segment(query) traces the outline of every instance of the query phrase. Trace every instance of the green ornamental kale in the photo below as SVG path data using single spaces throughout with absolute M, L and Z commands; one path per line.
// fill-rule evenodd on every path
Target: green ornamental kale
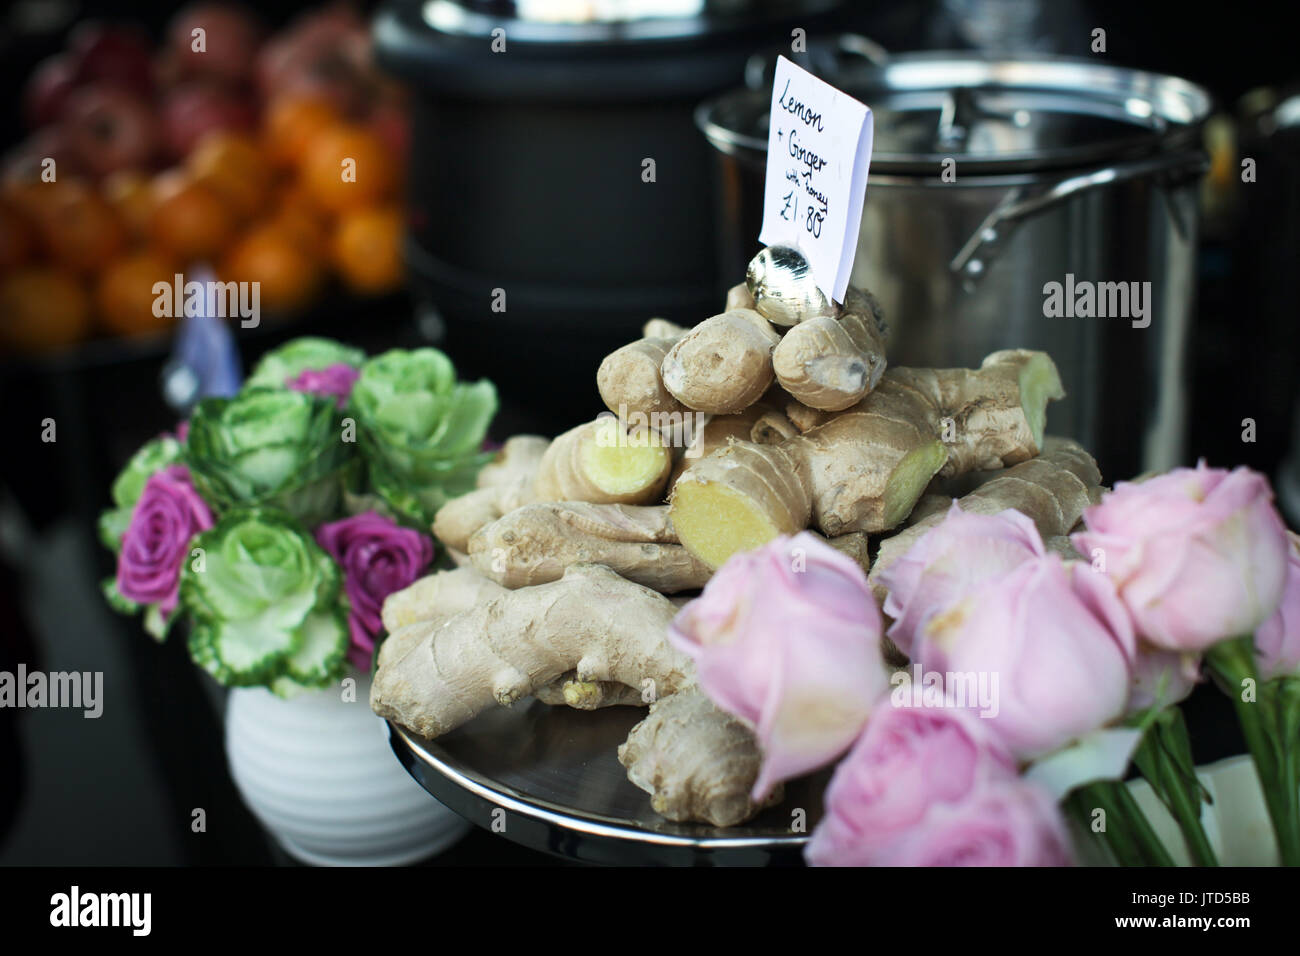
M 448 500 L 472 490 L 478 471 L 491 455 L 480 451 L 487 429 L 499 405 L 492 382 L 459 383 L 451 360 L 434 348 L 411 350 L 392 349 L 365 362 L 350 397 L 346 412 L 357 422 L 358 440 L 368 471 L 371 488 L 400 516 L 415 527 L 427 527 L 438 509 Z
M 345 674 L 349 635 L 339 569 L 327 553 L 285 512 L 266 508 L 236 508 L 223 515 L 214 527 L 193 539 L 200 557 L 183 567 L 179 602 L 191 619 L 189 646 L 192 659 L 223 684 L 230 686 L 266 685 L 284 697 L 306 688 L 327 686 Z
M 185 457 L 197 490 L 218 514 L 238 505 L 262 505 L 283 508 L 310 528 L 336 515 L 343 489 L 354 469 L 354 446 L 333 400 L 294 391 L 257 388 L 244 390 L 232 398 L 207 398 L 198 403 L 191 417 Z
M 148 479 L 154 474 L 182 458 L 182 447 L 175 437 L 164 435 L 148 442 L 135 453 L 112 484 L 111 493 L 114 507 L 101 513 L 98 526 L 101 543 L 116 553 L 120 548 L 122 538 L 129 524 L 134 507 L 139 498 Z
M 264 355 L 245 383 L 246 388 L 264 387 L 284 388 L 288 380 L 293 379 L 306 370 L 319 371 L 340 363 L 359 368 L 366 358 L 364 350 L 347 346 L 328 338 L 307 336 L 294 339 Z

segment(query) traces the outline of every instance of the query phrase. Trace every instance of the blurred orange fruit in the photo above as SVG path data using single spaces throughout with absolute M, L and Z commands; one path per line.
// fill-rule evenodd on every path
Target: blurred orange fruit
M 148 237 L 155 199 L 148 175 L 135 170 L 123 170 L 111 174 L 102 181 L 101 191 L 107 202 L 112 206 L 131 237 L 138 240 Z
M 248 219 L 262 211 L 269 197 L 273 183 L 271 166 L 256 142 L 248 135 L 227 131 L 216 131 L 204 137 L 193 152 L 187 157 L 186 164 L 196 181 L 208 187 L 221 198 L 227 201 L 239 217 Z
M 320 261 L 289 231 L 275 224 L 264 224 L 253 229 L 234 244 L 222 262 L 220 272 L 223 281 L 247 281 L 260 283 L 259 304 L 261 309 L 272 314 L 293 312 L 308 304 L 316 293 L 324 276 Z
M 19 207 L 9 200 L 0 199 L 0 272 L 7 272 L 29 261 L 36 254 L 37 238 L 33 225 Z
M 285 167 L 297 167 L 311 140 L 325 129 L 333 126 L 341 120 L 341 115 L 335 106 L 319 98 L 283 97 L 271 103 L 264 117 L 263 140 L 268 155 L 273 163 Z
M 383 206 L 344 214 L 337 223 L 332 249 L 332 261 L 348 286 L 359 292 L 372 294 L 391 291 L 401 286 L 403 275 L 401 245 L 403 230 L 403 217 L 395 206 Z
M 291 233 L 315 255 L 322 258 L 328 255 L 331 237 L 330 221 L 300 183 L 291 182 L 282 189 L 276 208 L 271 217 L 271 222 Z
M 200 260 L 209 260 L 219 255 L 230 241 L 234 226 L 232 213 L 226 202 L 207 186 L 196 181 L 183 170 L 171 170 L 156 177 L 153 186 L 155 206 L 150 221 L 151 236 L 160 249 L 184 265 Z
M 314 200 L 326 210 L 335 214 L 378 204 L 390 196 L 396 184 L 396 162 L 375 134 L 359 126 L 340 124 L 321 132 L 312 139 L 302 159 L 300 169 L 303 183 Z
M 81 182 L 69 181 L 40 185 L 40 201 L 35 214 L 43 245 L 57 264 L 77 272 L 86 273 L 96 271 L 124 247 L 126 239 L 125 231 L 111 206 L 103 200 L 93 187 Z
M 153 307 L 157 297 L 153 289 L 157 282 L 166 282 L 170 291 L 176 269 L 172 263 L 154 251 L 142 250 L 116 260 L 109 264 L 101 274 L 96 289 L 97 318 L 105 329 L 116 334 L 125 335 L 151 332 L 170 327 L 175 320 L 171 315 L 155 316 Z
M 90 324 L 90 301 L 77 276 L 69 271 L 46 267 L 26 267 L 0 278 L 0 338 L 8 345 L 20 351 L 40 351 L 57 349 L 76 343 L 87 334 Z

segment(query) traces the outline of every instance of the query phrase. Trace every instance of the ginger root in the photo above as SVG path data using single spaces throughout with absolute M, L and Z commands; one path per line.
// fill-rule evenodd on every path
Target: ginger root
M 673 531 L 666 506 L 636 506 L 563 502 L 526 505 L 481 528 L 469 541 L 470 562 L 482 575 L 510 589 L 557 581 L 569 566 L 580 563 L 595 563 L 609 567 L 627 579 L 665 594 L 702 588 L 713 572 L 680 545 Z
M 1088 506 L 1092 504 L 1101 479 L 1095 459 L 1073 440 L 1051 437 L 1045 440 L 1043 451 L 1037 456 L 1005 470 L 956 501 L 963 511 L 990 515 L 1009 509 L 1019 511 L 1034 521 L 1045 541 L 1068 534 Z M 942 522 L 953 499 L 939 499 L 928 503 L 924 513 L 905 529 L 882 541 L 869 580 L 878 599 L 883 601 L 885 591 L 878 583 L 879 574 L 905 553 L 929 529 Z
M 540 461 L 534 486 L 534 499 L 540 501 L 580 501 L 616 504 L 642 504 L 660 500 L 672 467 L 672 455 L 657 432 L 647 429 L 629 435 L 618 418 L 603 414 L 599 418 L 565 432 L 553 441 Z
M 662 381 L 668 390 L 677 400 L 690 409 L 711 414 L 733 414 L 741 411 L 757 400 L 773 382 L 772 353 L 780 338 L 769 322 L 753 310 L 737 309 L 714 316 L 697 325 L 676 342 L 666 355 L 661 366 Z
M 456 728 L 495 703 L 508 706 L 569 673 L 579 682 L 609 681 L 635 688 L 651 687 L 654 697 L 669 696 L 693 682 L 693 664 L 667 642 L 667 627 L 678 608 L 664 596 L 629 581 L 601 565 L 573 565 L 560 581 L 509 591 L 446 620 L 400 658 L 380 663 L 369 699 L 374 712 L 431 739 Z
M 789 394 L 807 406 L 820 410 L 839 411 L 854 405 L 876 386 L 886 367 L 884 333 L 873 298 L 858 292 L 870 304 L 861 311 L 847 311 L 838 318 L 820 316 L 804 321 L 790 329 L 775 348 L 772 359 L 776 379 Z
M 738 825 L 781 799 L 784 791 L 778 785 L 762 804 L 755 804 L 749 796 L 762 763 L 762 755 L 752 731 L 736 718 L 717 708 L 702 691 L 694 687 L 653 702 L 646 717 L 633 728 L 618 754 L 631 782 L 651 795 L 651 808 L 673 822 L 703 820 L 720 827 Z
M 533 500 L 535 480 L 543 457 L 550 444 L 550 439 L 532 435 L 518 435 L 507 440 L 494 460 L 479 472 L 476 490 L 449 501 L 436 513 L 432 529 L 436 537 L 451 551 L 466 552 L 469 537 L 479 528 L 505 513 Z
M 715 569 L 737 551 L 756 548 L 780 534 L 792 534 L 812 524 L 831 537 L 852 531 L 876 532 L 893 528 L 905 519 L 933 476 L 1013 465 L 1036 455 L 1041 447 L 1047 401 L 1064 396 L 1056 368 L 1046 353 L 1016 350 L 990 354 L 978 370 L 892 368 L 865 400 L 805 433 L 776 444 L 736 443 L 692 465 L 673 485 L 670 515 L 682 545 Z

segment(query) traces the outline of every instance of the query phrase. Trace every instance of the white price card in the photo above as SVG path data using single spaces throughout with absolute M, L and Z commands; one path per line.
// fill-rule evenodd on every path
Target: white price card
M 869 107 L 779 56 L 772 91 L 763 221 L 759 241 L 767 246 L 782 245 L 797 247 L 808 260 L 815 280 L 822 292 L 837 302 L 843 302 L 856 249 L 873 139 L 873 119 Z

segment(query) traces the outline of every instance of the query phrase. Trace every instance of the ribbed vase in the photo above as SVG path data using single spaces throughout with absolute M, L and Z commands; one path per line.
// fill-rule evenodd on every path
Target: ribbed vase
M 385 724 L 368 708 L 370 678 L 358 674 L 355 700 L 344 701 L 340 687 L 309 693 L 285 700 L 262 688 L 234 688 L 228 696 L 225 727 L 227 755 L 231 773 L 248 807 L 290 856 L 310 865 L 402 865 L 430 857 L 463 837 L 470 824 L 432 798 L 402 769 L 389 747 Z

